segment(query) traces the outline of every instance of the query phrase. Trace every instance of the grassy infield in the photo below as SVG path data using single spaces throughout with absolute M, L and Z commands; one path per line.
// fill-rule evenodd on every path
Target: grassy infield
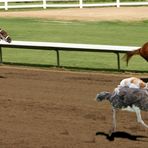
M 13 40 L 39 41 L 59 42 L 80 43 L 98 44 L 121 45 L 141 46 L 147 40 L 148 34 L 147 30 L 148 26 L 148 21 L 136 22 L 118 22 L 120 21 L 112 22 L 94 22 L 62 21 L 58 21 L 39 19 L 26 19 L 28 18 L 20 19 L 15 18 L 11 19 L 5 18 L 0 18 L 0 27 L 7 30 L 11 36 Z M 73 52 L 60 52 L 61 62 L 61 66 L 74 67 L 88 68 L 97 69 L 116 69 L 117 65 L 116 60 L 116 55 L 109 53 L 110 54 L 104 53 L 95 53 Z M 3 49 L 3 60 L 6 62 L 23 63 L 27 64 L 48 65 L 56 65 L 56 53 L 53 51 L 44 51 L 12 49 Z M 130 62 L 128 67 L 126 67 L 125 62 L 121 59 L 121 68 L 125 70 L 133 70 L 148 71 L 147 62 L 143 59 L 137 56 L 135 56 Z

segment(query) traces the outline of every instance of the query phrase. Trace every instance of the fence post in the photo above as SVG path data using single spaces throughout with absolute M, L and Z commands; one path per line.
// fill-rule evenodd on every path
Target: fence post
M 118 71 L 120 71 L 120 56 L 119 52 L 116 52 L 117 57 L 117 61 Z
M 43 9 L 46 9 L 47 7 L 46 0 L 43 0 Z
M 116 0 L 116 7 L 119 8 L 120 6 L 120 0 Z
M 4 5 L 5 6 L 5 10 L 8 10 L 8 0 L 5 0 Z
M 59 50 L 58 49 L 56 50 L 57 56 L 57 67 L 60 67 L 60 59 Z
M 83 8 L 83 0 L 79 0 L 80 9 L 81 8 Z

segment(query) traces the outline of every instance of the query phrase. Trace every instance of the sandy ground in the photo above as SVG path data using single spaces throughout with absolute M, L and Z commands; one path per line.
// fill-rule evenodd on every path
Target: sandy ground
M 134 113 L 123 112 L 119 111 L 117 114 L 117 131 L 114 136 L 114 139 L 108 139 L 107 135 L 111 125 L 112 118 L 111 107 L 108 102 L 97 103 L 94 99 L 97 92 L 104 91 L 112 91 L 117 85 L 121 79 L 131 76 L 143 77 L 147 77 L 147 75 L 133 74 L 115 74 L 76 72 L 72 72 L 47 70 L 29 69 L 0 66 L 0 82 L 1 86 L 0 93 L 0 148 L 112 148 L 110 147 L 119 148 L 147 148 L 148 144 L 148 129 L 144 128 L 136 122 L 136 118 Z M 91 21 L 98 20 L 96 21 L 105 20 L 123 20 L 128 21 L 148 19 L 148 7 L 142 7 L 128 8 L 122 7 L 124 8 L 104 8 L 66 9 L 57 9 L 37 11 L 4 12 L 0 12 L 0 17 L 28 17 L 43 18 L 61 20 L 87 20 Z M 148 125 L 148 118 L 147 113 L 142 112 L 143 119 Z
M 35 69 L 19 68 L 0 66 L 0 82 L 1 86 L 0 93 L 0 148 L 112 148 L 110 147 L 119 148 L 147 148 L 148 144 L 148 129 L 144 128 L 136 122 L 135 114 L 127 112 L 119 111 L 117 114 L 117 131 L 114 136 L 114 139 L 107 139 L 107 135 L 111 125 L 112 113 L 110 104 L 107 102 L 97 103 L 94 99 L 97 92 L 104 91 L 112 91 L 114 87 L 118 84 L 120 80 L 131 75 L 129 74 L 112 74 L 85 72 L 72 72 Z M 143 112 L 142 115 L 145 122 L 148 123 L 148 118 L 147 113 Z M 131 74 L 134 76 L 140 77 L 140 75 Z
M 51 9 L 36 11 L 16 11 L 16 12 L 11 9 L 12 12 L 10 12 L 4 11 L 0 12 L 0 17 L 25 17 L 30 18 L 28 17 L 52 19 L 59 20 L 67 20 L 92 21 L 113 20 L 132 21 L 144 20 L 148 19 L 148 7 L 123 7 L 119 8 L 113 7 L 107 7 L 105 8 L 82 8 L 84 9 L 76 8 L 58 9 Z

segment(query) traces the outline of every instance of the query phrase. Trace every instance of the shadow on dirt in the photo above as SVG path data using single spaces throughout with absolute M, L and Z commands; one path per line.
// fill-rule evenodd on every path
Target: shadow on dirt
M 137 138 L 148 138 L 147 136 L 135 135 L 130 134 L 126 132 L 118 131 L 116 132 L 115 132 L 110 135 L 107 133 L 101 132 L 97 132 L 96 135 L 97 136 L 101 135 L 99 136 L 105 136 L 107 140 L 112 141 L 116 140 L 115 139 L 115 138 L 119 138 L 126 139 L 134 141 L 141 141 L 148 142 L 148 141 L 147 141 L 140 139 Z
M 8 65 L 24 66 L 36 67 L 40 67 L 55 68 L 62 68 L 70 70 L 78 70 L 87 71 L 85 70 L 90 71 L 100 71 L 115 72 L 127 72 L 142 73 L 147 73 L 148 71 L 148 70 L 132 70 L 132 69 L 130 70 L 126 69 L 122 69 L 118 70 L 118 68 L 101 68 L 97 67 L 99 68 L 86 67 L 82 67 L 76 66 L 78 67 L 71 66 L 67 66 L 63 65 L 59 66 L 57 64 L 53 65 L 47 64 L 35 64 L 25 63 L 9 62 L 3 62 L 3 64 Z
M 0 75 L 0 79 L 7 78 L 5 77 Z

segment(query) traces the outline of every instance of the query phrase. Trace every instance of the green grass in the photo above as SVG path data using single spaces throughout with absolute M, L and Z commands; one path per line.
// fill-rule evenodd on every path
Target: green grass
M 148 35 L 147 31 L 148 25 L 148 21 L 134 22 L 122 22 L 118 21 L 114 22 L 90 22 L 68 21 L 56 21 L 45 19 L 26 19 L 28 18 L 22 19 L 18 18 L 8 19 L 0 18 L 0 26 L 8 31 L 11 36 L 13 40 L 39 41 L 55 42 L 78 43 L 98 44 L 115 45 L 123 45 L 140 46 L 147 41 L 147 37 Z M 73 52 L 60 52 L 61 66 L 74 67 L 88 68 L 99 69 L 114 69 L 117 67 L 116 58 L 116 54 L 104 53 L 95 53 Z M 3 49 L 3 60 L 6 62 L 23 63 L 28 64 L 56 65 L 56 53 L 53 51 L 43 51 L 29 50 Z M 122 61 L 121 66 L 122 69 L 131 70 L 135 70 L 148 71 L 147 64 L 143 59 L 137 56 L 131 60 L 128 67 L 126 67 L 125 62 Z

